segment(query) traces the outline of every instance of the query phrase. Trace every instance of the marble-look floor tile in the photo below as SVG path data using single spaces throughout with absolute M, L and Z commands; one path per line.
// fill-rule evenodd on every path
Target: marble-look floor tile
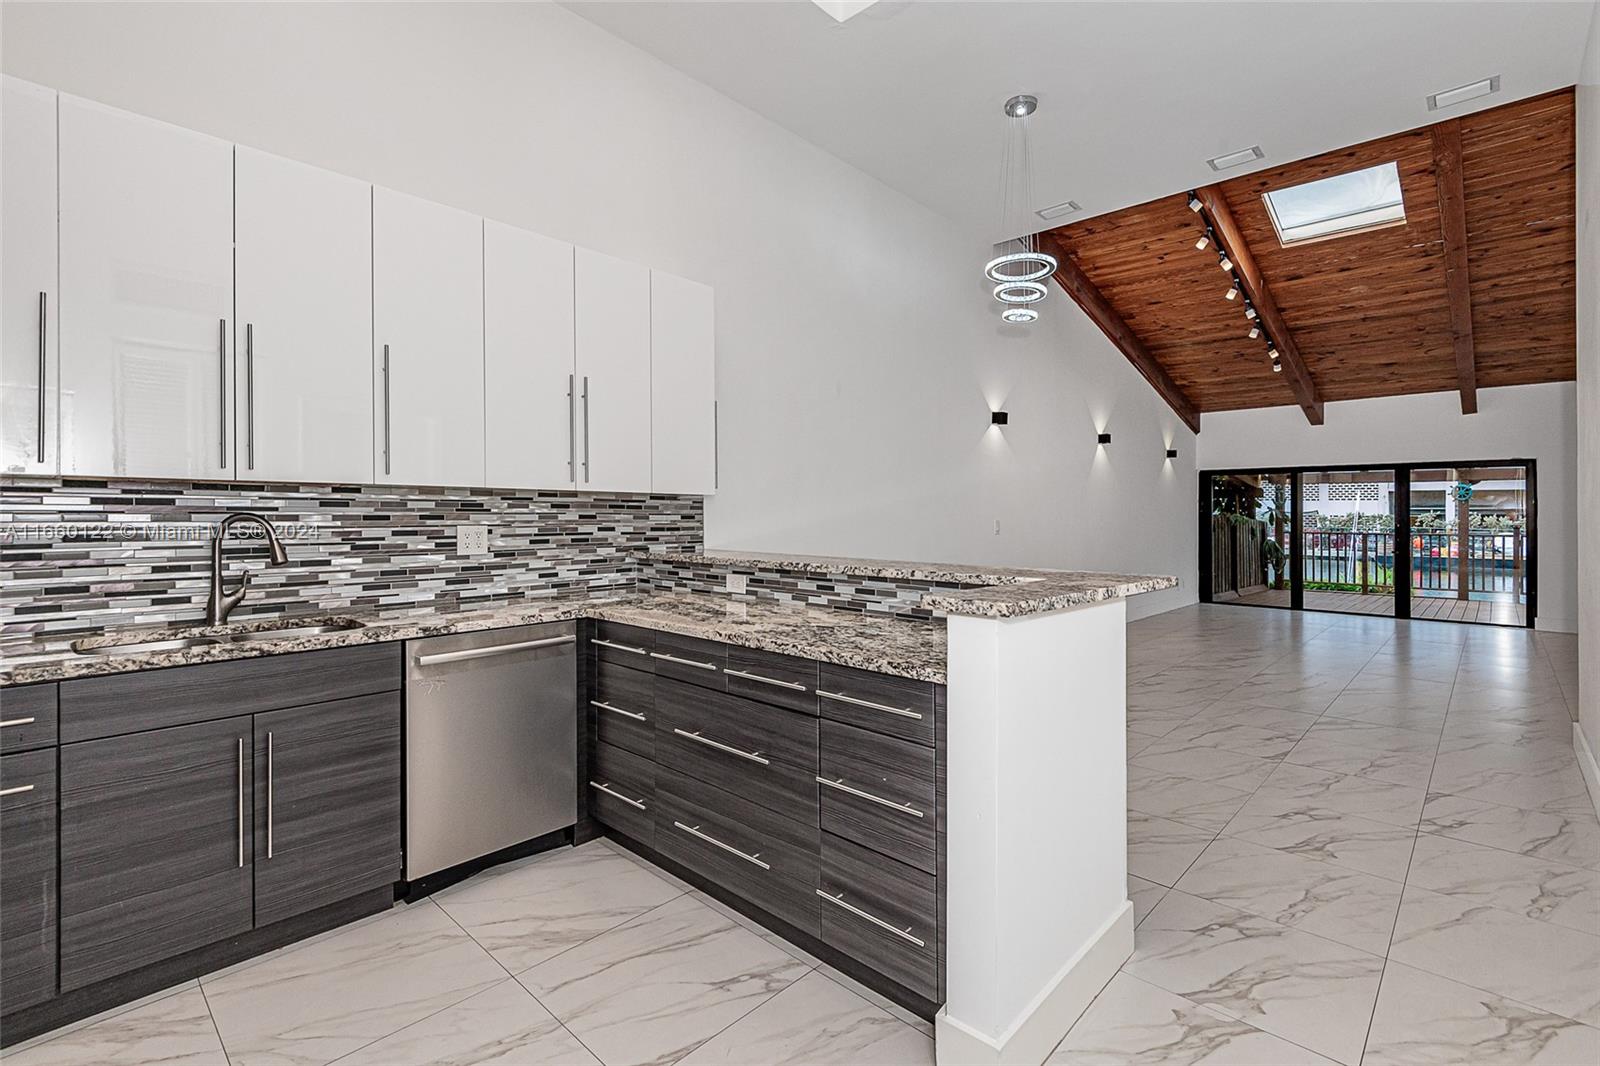
M 1154 736 L 1131 731 L 1126 734 L 1126 755 L 1130 760 L 1146 748 L 1161 738 Z
M 524 972 L 518 979 L 595 1054 L 610 1066 L 675 1062 L 809 971 L 808 966 L 686 894 Z
M 1174 887 L 1179 890 L 1380 956 L 1387 952 L 1402 889 L 1401 883 L 1354 871 L 1331 863 L 1226 837 L 1212 842 Z
M 505 866 L 442 891 L 433 897 L 436 903 L 509 971 L 515 974 L 678 896 L 681 891 L 634 861 L 596 841 L 577 848 L 549 852 Z
M 1295 1066 L 1299 1064 L 1327 1064 L 1332 1061 L 1230 1016 L 1215 1008 L 1204 1006 L 1123 972 L 1114 976 L 1049 1057 L 1046 1063 L 1064 1066 L 1198 1066 Z
M 826 963 L 821 963 L 816 968 L 821 974 L 907 1025 L 931 1038 L 935 1035 L 933 1023 L 889 999 L 879 992 L 864 985 L 853 977 Z
M 1600 869 L 1600 822 L 1592 812 L 1579 810 L 1569 813 L 1531 811 L 1448 794 L 1430 793 L 1424 806 L 1421 828 L 1424 832 L 1439 834 L 1533 857 L 1593 869 Z
M 1241 791 L 1255 791 L 1277 765 L 1276 761 L 1232 752 L 1219 748 L 1191 746 L 1185 743 L 1163 738 L 1143 749 L 1131 762 L 1153 770 L 1213 783 Z
M 1248 810 L 1256 813 L 1306 811 L 1321 813 L 1349 814 L 1406 828 L 1415 827 L 1426 796 L 1421 786 L 1403 785 L 1286 762 L 1277 767 L 1247 805 Z
M 1215 836 L 1216 832 L 1130 810 L 1128 814 L 1128 873 L 1170 888 Z
M 1446 718 L 1447 712 L 1443 704 L 1412 705 L 1393 702 L 1381 693 L 1365 692 L 1352 694 L 1347 692 L 1333 702 L 1324 713 L 1331 717 L 1374 724 L 1438 733 Z
M 1591 935 L 1410 885 L 1406 886 L 1389 958 L 1592 1026 L 1600 1026 L 1600 935 Z
M 1134 907 L 1135 925 L 1141 922 L 1168 891 L 1167 887 L 1144 879 L 1132 874 L 1128 874 L 1128 896 Z
M 6 1049 L 0 1056 L 8 1066 L 83 1066 L 89 1064 L 116 1066 L 228 1066 L 228 1060 L 200 988 L 192 982 L 179 991 L 162 995 L 135 1007 L 117 1010 L 88 1023 L 70 1028 L 25 1045 Z
M 771 930 L 764 927 L 754 919 L 740 912 L 733 907 L 698 889 L 690 888 L 689 894 L 701 903 L 767 941 L 808 966 L 815 967 L 822 965 L 821 960 L 783 938 Z
M 707 1066 L 711 1064 L 838 1064 L 845 1066 L 933 1066 L 933 1039 L 895 1018 L 815 970 L 776 994 L 679 1061 L 686 1066 Z
M 1190 707 L 1184 707 L 1180 709 L 1160 708 L 1144 708 L 1130 703 L 1127 708 L 1127 728 L 1131 732 L 1153 737 L 1163 737 L 1174 729 L 1188 722 L 1195 709 Z
M 1221 719 L 1203 714 L 1169 731 L 1165 737 L 1170 741 L 1220 748 L 1232 752 L 1267 759 L 1279 759 L 1292 749 L 1305 730 L 1293 728 L 1277 728 L 1236 717 Z
M 1479 765 L 1475 768 L 1458 768 L 1458 763 L 1442 753 L 1436 762 L 1429 784 L 1430 790 L 1528 810 L 1581 809 L 1589 795 L 1576 761 L 1553 768 L 1524 772 L 1509 765 L 1493 766 Z
M 1414 785 L 1427 781 L 1433 766 L 1433 753 L 1417 753 L 1401 751 L 1377 751 L 1367 747 L 1359 747 L 1333 739 L 1327 734 L 1316 735 L 1314 731 L 1300 741 L 1286 756 L 1287 763 L 1401 785 Z
M 1351 680 L 1349 676 L 1318 672 L 1277 674 L 1267 671 L 1252 677 L 1222 696 L 1229 704 L 1261 706 L 1317 715 L 1325 711 Z
M 1144 814 L 1166 818 L 1214 832 L 1220 830 L 1249 798 L 1250 793 L 1220 785 L 1167 773 L 1136 764 L 1128 768 L 1128 808 Z
M 200 986 L 198 980 L 192 979 L 115 1006 L 28 1039 L 8 1045 L 0 1055 L 8 1059 L 30 1047 L 47 1042 L 137 1008 L 142 1007 L 186 990 L 196 989 Z
M 507 976 L 501 983 L 378 1040 L 337 1061 L 337 1066 L 485 1066 L 491 1064 L 514 1066 L 536 1063 L 598 1066 L 599 1061 L 515 980 Z
M 1476 1063 L 1563 1066 L 1600 1062 L 1600 1030 L 1569 1020 L 1391 960 L 1386 967 L 1362 1066 L 1418 1066 L 1423 1063 L 1456 1066 Z
M 1135 952 L 1124 968 L 1130 974 L 1343 1063 L 1358 1064 L 1383 964 L 1380 957 L 1174 890 L 1159 904 L 1137 931 Z
M 1431 756 L 1436 752 L 1440 741 L 1438 729 L 1420 730 L 1374 724 L 1326 716 L 1317 721 L 1304 736 L 1305 740 L 1322 739 L 1379 752 L 1395 752 Z
M 201 982 L 232 1066 L 297 1066 L 326 1063 L 504 980 L 506 971 L 434 904 L 426 901 L 387 913 L 384 918 L 282 954 L 250 968 Z
M 1423 833 L 1418 838 L 1406 882 L 1476 904 L 1486 905 L 1593 934 L 1600 934 L 1600 871 L 1553 863 L 1451 838 Z
M 1239 838 L 1259 845 L 1330 862 L 1360 872 L 1395 881 L 1403 881 L 1415 837 L 1415 830 L 1322 808 L 1298 806 L 1294 799 L 1257 794 L 1225 828 L 1221 835 Z

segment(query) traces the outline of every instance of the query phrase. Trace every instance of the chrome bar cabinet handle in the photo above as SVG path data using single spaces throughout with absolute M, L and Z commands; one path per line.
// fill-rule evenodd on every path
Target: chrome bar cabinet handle
M 36 721 L 35 717 L 20 718 L 5 720 L 0 720 L 0 728 L 11 726 L 17 726 L 31 724 Z
M 719 668 L 713 663 L 690 660 L 674 656 L 666 653 L 650 652 L 650 656 L 655 659 L 667 661 L 683 665 L 715 672 Z
M 0 797 L 24 793 L 32 791 L 35 787 L 32 783 L 27 785 L 15 786 L 8 788 L 0 789 Z
M 673 728 L 675 734 L 740 758 L 766 766 L 770 766 L 770 760 L 764 757 L 758 752 L 749 752 L 705 737 L 698 732 L 691 732 L 678 728 Z
M 754 855 L 744 852 L 725 843 L 701 831 L 698 826 L 692 827 L 678 821 L 674 821 L 674 826 L 680 830 L 716 847 L 721 849 L 765 870 L 771 870 L 771 865 L 759 859 L 759 853 Z
M 740 678 L 759 683 L 791 690 L 805 692 L 807 687 L 803 684 L 776 679 L 729 668 L 723 671 L 727 676 Z
M 582 390 L 583 436 L 583 457 L 582 464 L 585 484 L 590 481 L 590 424 L 589 401 L 589 379 L 587 375 L 583 376 Z
M 384 344 L 382 351 L 383 436 L 384 473 L 388 475 L 392 473 L 391 452 L 391 398 L 390 345 Z
M 609 787 L 609 783 L 599 783 L 591 780 L 589 783 L 591 787 L 640 810 L 646 810 L 647 806 L 645 802 L 633 799 L 620 793 Z
M 628 718 L 642 722 L 647 720 L 646 714 L 627 710 L 603 701 L 591 700 L 591 705 L 597 708 L 615 713 Z
M 575 467 L 576 463 L 576 390 L 575 375 L 569 374 L 569 380 L 567 393 L 569 424 L 568 440 L 569 446 L 568 471 L 568 481 L 575 483 L 576 479 Z
M 829 779 L 817 774 L 815 780 L 822 785 L 920 819 L 924 817 L 923 811 L 909 804 L 898 802 L 860 790 L 846 784 L 840 779 Z
M 238 782 L 237 805 L 238 831 L 238 843 L 237 866 L 242 869 L 244 865 L 245 827 L 245 797 L 244 793 L 245 782 L 244 741 L 241 737 L 237 743 L 237 768 Z
M 254 404 L 253 381 L 253 324 L 246 323 L 246 373 L 247 469 L 254 470 Z
M 42 464 L 45 460 L 47 363 L 47 293 L 42 290 L 39 294 L 38 313 L 38 389 L 37 412 L 37 461 Z
M 273 731 L 268 731 L 266 736 L 267 748 L 266 759 L 267 767 L 266 798 L 266 834 L 267 838 L 266 849 L 266 855 L 268 859 L 273 858 L 273 759 Z
M 540 648 L 574 643 L 576 638 L 571 635 L 517 642 L 474 649 L 415 656 L 413 661 L 418 666 L 424 667 L 433 665 L 481 658 Z
M 608 647 L 617 650 L 639 655 L 650 655 L 648 649 L 641 647 L 630 646 L 612 641 L 598 638 L 592 638 L 591 643 Z
M 226 319 L 219 319 L 219 466 L 226 470 L 227 464 L 227 362 Z
M 923 719 L 924 715 L 908 708 L 898 708 L 853 697 L 840 693 L 830 692 L 818 689 L 816 694 L 820 697 L 837 701 L 898 716 L 919 720 Z
M 816 894 L 825 900 L 870 923 L 920 948 L 926 948 L 926 942 L 912 934 L 908 927 L 903 930 L 843 900 L 843 893 L 833 895 L 818 887 Z

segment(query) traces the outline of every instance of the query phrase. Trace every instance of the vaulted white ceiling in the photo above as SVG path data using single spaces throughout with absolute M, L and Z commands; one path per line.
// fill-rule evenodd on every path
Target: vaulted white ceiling
M 1264 159 L 1223 173 L 1228 177 L 1575 83 L 1594 2 L 1362 3 L 945 2 L 882 0 L 841 24 L 812 2 L 572 1 L 564 6 L 978 233 L 998 236 L 998 162 L 1005 128 L 1000 104 L 1013 93 L 1033 92 L 1042 102 L 1032 124 L 1035 209 L 1074 199 L 1084 210 L 1048 223 L 1055 226 L 1218 179 L 1205 160 L 1259 143 Z M 1427 111 L 1428 94 L 1498 74 L 1501 92 L 1445 111 Z

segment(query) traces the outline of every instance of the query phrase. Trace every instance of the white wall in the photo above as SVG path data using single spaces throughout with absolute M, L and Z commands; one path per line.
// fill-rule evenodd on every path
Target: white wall
M 1578 295 L 1578 529 L 1579 708 L 1580 724 L 1590 752 L 1600 756 L 1600 8 L 1597 4 L 1589 36 L 1587 54 L 1577 95 Z M 1600 769 L 1590 762 L 1591 797 L 1600 812 Z
M 1058 292 L 1030 334 L 1000 325 L 979 272 L 988 250 L 921 206 L 568 12 L 546 4 L 4 4 L 0 17 L 0 68 L 17 76 L 403 190 L 713 284 L 717 290 L 721 492 L 708 505 L 708 540 L 713 546 L 1180 574 L 1183 587 L 1133 600 L 1134 616 L 1195 599 L 1194 440 L 1111 346 Z M 988 429 L 990 402 L 1004 402 L 1012 417 L 1006 433 Z M 1115 436 L 1102 454 L 1093 435 L 1102 424 Z M 1181 455 L 1169 466 L 1161 452 L 1173 437 Z
M 1577 629 L 1577 441 L 1576 386 L 1569 382 L 1479 390 L 1479 413 L 1462 416 L 1457 392 L 1327 403 L 1324 427 L 1310 426 L 1298 407 L 1206 414 L 1200 437 L 1200 466 L 1215 469 L 1399 462 L 1437 462 L 1529 458 L 1537 461 L 1538 628 L 1569 632 Z

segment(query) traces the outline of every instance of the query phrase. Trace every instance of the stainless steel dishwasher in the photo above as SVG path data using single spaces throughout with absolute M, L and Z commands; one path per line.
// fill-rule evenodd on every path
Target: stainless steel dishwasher
M 562 622 L 406 641 L 406 878 L 413 880 L 574 824 L 576 819 L 576 623 Z

